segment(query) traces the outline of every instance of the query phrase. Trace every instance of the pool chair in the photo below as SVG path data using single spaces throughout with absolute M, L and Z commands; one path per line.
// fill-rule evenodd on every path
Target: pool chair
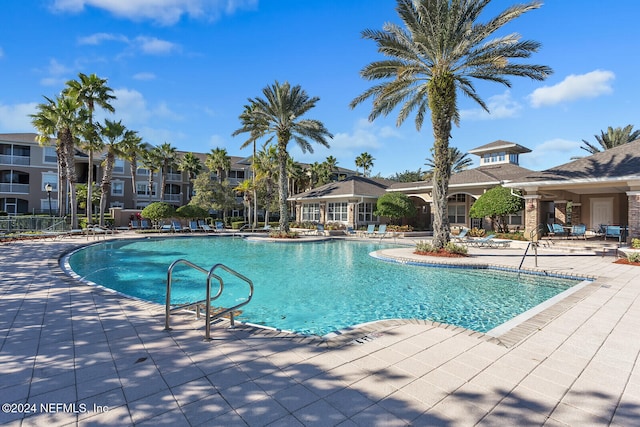
M 365 237 L 370 237 L 375 235 L 375 224 L 369 224 L 366 231 L 364 233 Z
M 184 231 L 183 227 L 182 226 L 179 221 L 173 220 L 171 225 L 173 229 L 173 231 L 180 232 Z
M 173 229 L 172 224 L 162 224 L 159 229 L 163 232 L 168 232 L 173 231 Z
M 151 226 L 148 220 L 143 219 L 140 223 L 141 229 L 151 229 Z
M 469 229 L 465 228 L 456 236 L 451 236 L 451 241 L 455 243 L 465 243 L 470 239 L 467 235 L 469 231 Z
M 206 232 L 210 232 L 214 230 L 203 220 L 199 220 L 198 223 L 199 228 Z
M 356 232 L 353 227 L 348 226 L 347 228 L 346 226 L 345 234 L 348 236 L 355 236 L 356 234 Z
M 200 229 L 198 226 L 197 221 L 189 221 L 189 226 L 188 230 L 192 232 L 196 232 L 201 230 Z
M 578 225 L 573 225 L 571 231 L 570 236 L 576 238 L 581 237 L 586 240 L 586 225 L 584 224 L 576 224 Z
M 135 220 L 132 220 L 131 223 L 131 229 L 136 230 L 136 229 L 140 229 L 140 225 L 139 221 Z
M 386 236 L 387 232 L 387 225 L 385 224 L 381 224 L 378 229 L 378 230 L 374 232 L 374 235 L 377 237 L 383 238 Z
M 556 236 L 561 237 L 565 236 L 568 237 L 568 233 L 565 230 L 562 225 L 554 223 L 552 224 L 547 224 L 548 230 L 549 230 L 548 235 L 551 236 Z
M 491 241 L 495 238 L 495 234 L 491 234 L 483 238 L 475 239 L 470 239 L 464 242 L 468 245 L 475 247 L 488 247 L 484 245 Z
M 621 238 L 621 228 L 622 227 L 618 226 L 607 225 L 605 230 L 604 237 L 605 241 L 608 237 L 610 238 L 614 238 L 620 240 Z
M 480 248 L 506 248 L 510 246 L 510 240 L 502 239 L 496 239 L 491 238 L 487 239 L 480 239 L 483 241 L 478 244 L 479 249 Z
M 221 221 L 216 221 L 214 230 L 217 232 L 219 232 L 224 231 L 225 227 L 224 228 L 224 223 Z

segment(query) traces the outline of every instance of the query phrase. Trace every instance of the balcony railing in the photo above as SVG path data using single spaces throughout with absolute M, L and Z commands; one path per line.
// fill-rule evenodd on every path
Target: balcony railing
M 0 155 L 0 164 L 19 165 L 30 165 L 30 157 L 28 156 L 3 155 L 2 155 Z
M 166 177 L 167 181 L 182 181 L 182 175 L 178 173 L 168 173 Z
M 165 194 L 164 197 L 164 201 L 169 202 L 181 202 L 181 195 L 179 194 Z
M 0 183 L 0 193 L 12 193 L 29 194 L 29 184 L 6 183 Z

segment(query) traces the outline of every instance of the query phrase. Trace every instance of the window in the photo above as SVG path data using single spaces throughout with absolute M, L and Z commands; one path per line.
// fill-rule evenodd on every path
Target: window
M 372 222 L 374 217 L 373 213 L 376 208 L 376 204 L 372 203 L 363 203 L 358 206 L 358 223 L 365 223 Z
M 115 159 L 113 173 L 116 174 L 124 174 L 124 160 L 120 159 Z
M 50 173 L 52 172 L 48 173 L 43 173 L 42 176 L 42 186 L 41 190 L 46 191 L 45 187 L 49 183 L 52 187 L 52 192 L 57 192 L 58 190 L 58 175 L 55 173 Z
M 111 187 L 111 195 L 116 196 L 123 196 L 124 194 L 124 182 L 120 181 L 113 181 Z
M 312 203 L 308 204 L 302 204 L 302 213 L 301 220 L 304 221 L 320 222 L 320 207 L 318 203 Z
M 347 220 L 348 211 L 347 207 L 347 203 L 343 202 L 344 203 L 328 203 L 327 212 L 327 221 L 341 221 L 346 222 Z
M 503 162 L 505 161 L 505 152 L 503 151 L 504 152 L 499 152 L 498 155 L 498 161 Z
M 508 225 L 521 225 L 523 224 L 522 220 L 523 216 L 523 212 L 521 211 L 515 214 L 508 215 Z
M 149 191 L 148 183 L 143 183 L 137 182 L 136 185 L 136 191 L 137 195 L 144 196 L 149 196 Z M 153 183 L 152 188 L 152 196 L 156 196 L 156 191 L 157 185 L 156 183 Z
M 466 224 L 466 194 L 456 194 L 448 197 L 448 215 L 449 223 L 454 224 Z
M 57 163 L 57 155 L 55 149 L 55 147 L 48 146 L 43 148 L 44 156 L 43 162 L 46 163 L 53 163 L 53 164 Z
M 464 205 L 457 205 L 448 205 L 448 218 L 450 224 L 466 224 L 465 216 L 466 206 Z

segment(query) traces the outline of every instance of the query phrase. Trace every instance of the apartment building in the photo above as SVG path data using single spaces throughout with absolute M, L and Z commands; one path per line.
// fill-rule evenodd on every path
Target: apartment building
M 54 139 L 47 145 L 43 146 L 36 142 L 36 133 L 10 133 L 0 135 L 0 211 L 5 211 L 11 215 L 49 213 L 58 214 L 59 204 L 66 202 L 59 200 L 58 165 Z M 129 209 L 141 209 L 153 202 L 160 201 L 161 173 L 154 173 L 151 189 L 149 191 L 149 169 L 137 168 L 135 176 L 135 186 L 132 182 L 129 163 L 122 159 L 116 159 L 107 206 Z M 170 203 L 177 207 L 188 203 L 190 199 L 190 184 L 188 175 L 173 167 L 167 174 L 163 201 Z M 233 187 L 251 176 L 251 164 L 248 158 L 231 155 L 231 168 L 227 178 Z M 89 159 L 87 154 L 76 149 L 76 172 L 79 184 L 87 184 L 89 175 Z M 103 173 L 101 162 L 103 158 L 101 154 L 95 157 L 92 173 L 94 182 L 100 183 Z M 207 154 L 194 153 L 204 163 Z

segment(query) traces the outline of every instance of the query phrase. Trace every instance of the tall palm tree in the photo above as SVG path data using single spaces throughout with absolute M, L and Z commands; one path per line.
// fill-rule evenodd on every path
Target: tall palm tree
M 104 148 L 104 143 L 98 134 L 98 130 L 95 124 L 89 121 L 82 124 L 81 133 L 82 139 L 79 144 L 81 149 L 87 153 L 88 159 L 87 193 L 87 206 L 86 210 L 87 218 L 87 224 L 91 224 L 93 221 L 93 178 L 94 158 L 96 153 L 101 153 Z
M 225 172 L 229 171 L 231 166 L 230 159 L 226 149 L 217 147 L 211 150 L 208 154 L 205 162 L 208 168 L 212 171 L 216 171 L 218 182 L 222 183 L 225 177 Z
M 364 30 L 362 36 L 377 43 L 378 51 L 389 58 L 368 64 L 361 72 L 362 77 L 369 80 L 385 80 L 371 87 L 351 102 L 351 108 L 373 97 L 373 106 L 368 119 L 372 121 L 381 115 L 387 115 L 401 104 L 396 123 L 399 127 L 412 112 L 416 110 L 415 125 L 420 131 L 426 114 L 430 109 L 434 140 L 433 208 L 434 244 L 435 248 L 443 248 L 449 239 L 449 227 L 447 213 L 447 195 L 450 175 L 449 156 L 449 141 L 452 123 L 459 124 L 459 113 L 457 103 L 457 89 L 488 111 L 487 106 L 477 93 L 470 79 L 477 79 L 501 83 L 510 88 L 509 76 L 522 76 L 541 81 L 553 72 L 548 66 L 517 63 L 513 59 L 529 58 L 541 45 L 534 41 L 521 41 L 518 33 L 488 39 L 507 24 L 529 11 L 542 7 L 539 1 L 511 6 L 486 23 L 477 22 L 491 0 L 397 0 L 397 11 L 406 28 L 390 23 L 384 25 L 383 30 Z
M 315 106 L 320 98 L 310 96 L 298 85 L 292 86 L 287 82 L 281 84 L 277 81 L 272 85 L 263 88 L 263 98 L 258 97 L 250 100 L 253 107 L 248 123 L 242 122 L 243 126 L 234 132 L 234 135 L 245 133 L 264 135 L 270 135 L 277 138 L 277 148 L 279 171 L 278 179 L 280 222 L 280 230 L 289 232 L 289 220 L 287 204 L 288 185 L 286 170 L 288 155 L 287 146 L 292 138 L 303 151 L 314 152 L 309 139 L 327 147 L 329 146 L 327 139 L 333 137 L 321 121 L 300 118 Z
M 157 147 L 155 147 L 150 149 L 146 149 L 141 152 L 141 160 L 144 167 L 148 172 L 148 185 L 147 183 L 148 191 L 148 196 L 150 201 L 152 200 L 153 192 L 153 175 L 161 169 L 163 159 L 159 155 Z
M 125 136 L 121 143 L 120 151 L 123 159 L 129 162 L 131 182 L 132 186 L 133 204 L 134 210 L 137 206 L 137 191 L 136 178 L 138 166 L 138 161 L 141 155 L 143 148 L 142 138 L 134 132 L 130 131 L 125 133 Z
M 277 150 L 274 146 L 265 147 L 255 156 L 255 165 L 257 185 L 262 189 L 265 213 L 265 224 L 268 223 L 270 208 L 273 202 L 274 185 L 275 185 L 278 178 L 279 168 L 277 160 Z
M 116 110 L 109 102 L 117 98 L 112 95 L 113 90 L 107 86 L 107 79 L 99 78 L 96 74 L 86 75 L 79 72 L 77 80 L 68 80 L 63 93 L 84 105 L 88 112 L 88 122 L 84 134 L 84 143 L 82 148 L 88 151 L 89 159 L 89 169 L 87 187 L 87 200 L 91 202 L 92 196 L 93 162 L 92 153 L 101 150 L 101 142 L 99 136 L 94 129 L 93 115 L 96 105 L 112 113 Z M 88 223 L 92 223 L 92 208 L 87 210 Z M 86 205 L 89 209 L 92 206 L 90 202 Z
M 187 173 L 189 178 L 189 192 L 188 199 L 190 200 L 193 193 L 193 181 L 197 176 L 203 169 L 203 165 L 199 157 L 195 156 L 192 152 L 186 152 L 179 161 L 178 168 L 180 170 Z
M 372 155 L 366 152 L 362 152 L 355 160 L 356 167 L 363 167 L 363 175 L 367 178 L 370 174 L 370 170 L 373 166 L 373 161 L 375 160 Z
M 75 135 L 79 134 L 81 124 L 84 118 L 81 105 L 74 99 L 60 94 L 55 101 L 45 97 L 48 102 L 37 105 L 38 113 L 31 115 L 33 124 L 39 133 L 37 138 L 40 143 L 47 141 L 54 136 L 58 141 L 56 147 L 57 155 L 65 160 L 59 161 L 59 165 L 64 166 L 66 178 L 68 182 L 71 220 L 71 228 L 78 228 L 76 188 L 77 178 L 75 167 Z M 67 184 L 61 180 L 58 184 L 59 198 L 59 207 L 62 215 L 65 211 L 62 207 L 65 199 L 59 196 L 64 193 L 63 189 Z
M 608 127 L 607 132 L 601 131 L 601 135 L 594 135 L 595 139 L 599 143 L 600 147 L 585 140 L 582 140 L 584 144 L 581 148 L 591 154 L 599 153 L 601 150 L 605 150 L 637 140 L 640 136 L 640 130 L 633 131 L 633 125 L 628 125 L 623 128 L 619 127 L 616 128 Z
M 177 149 L 167 142 L 164 143 L 157 147 L 156 146 L 157 156 L 162 159 L 161 168 L 161 180 L 160 197 L 160 201 L 163 201 L 164 199 L 167 176 L 171 168 L 175 167 L 177 163 Z
M 468 153 L 463 153 L 456 147 L 449 146 L 449 157 L 448 164 L 450 165 L 450 169 L 449 174 L 453 173 L 457 173 L 469 168 L 473 164 L 473 160 L 468 157 Z M 427 158 L 425 165 L 430 168 L 425 172 L 425 180 L 432 178 L 433 172 L 435 168 L 435 161 L 431 158 Z
M 333 156 L 328 156 L 323 163 L 324 163 L 326 167 L 330 177 L 332 177 L 334 173 L 335 172 L 339 180 L 339 175 L 337 172 L 338 168 L 337 167 L 338 162 L 336 158 Z
M 107 199 L 110 193 L 114 165 L 117 157 L 121 157 L 123 153 L 122 148 L 122 140 L 132 137 L 131 133 L 132 131 L 128 131 L 121 121 L 111 121 L 105 118 L 105 124 L 100 126 L 100 132 L 105 143 L 106 154 L 103 163 L 103 175 L 100 187 L 101 189 L 100 207 L 99 222 L 100 226 L 104 226 L 104 219 L 107 203 Z

